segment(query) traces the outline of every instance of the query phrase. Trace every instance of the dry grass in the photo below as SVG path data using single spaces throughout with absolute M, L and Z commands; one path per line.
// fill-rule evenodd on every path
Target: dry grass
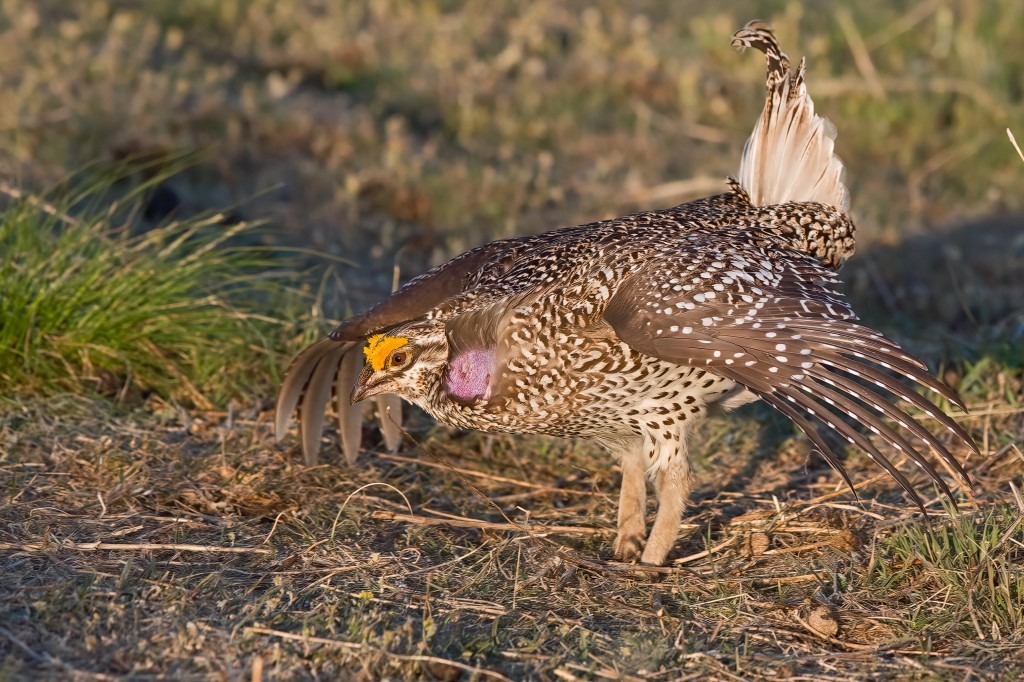
M 794 2 L 711 10 L 696 2 L 592 3 L 329 3 L 232 0 L 216 3 L 6 1 L 0 27 L 0 133 L 5 187 L 39 188 L 92 160 L 203 149 L 211 160 L 160 184 L 162 200 L 146 207 L 172 221 L 242 201 L 239 217 L 269 218 L 277 231 L 270 238 L 365 264 L 328 280 L 313 270 L 306 283 L 315 321 L 322 301 L 340 315 L 391 288 L 394 264 L 405 274 L 487 239 L 663 205 L 706 193 L 734 167 L 758 107 L 760 63 L 729 50 L 728 34 L 753 15 L 771 19 L 791 52 L 807 54 L 817 107 L 837 121 L 865 249 L 843 273 L 859 311 L 928 361 L 964 395 L 973 412 L 964 421 L 984 452 L 967 463 L 978 486 L 952 512 L 929 486 L 931 518 L 924 521 L 861 452 L 846 453 L 861 500 L 855 500 L 784 419 L 757 405 L 707 424 L 695 450 L 701 480 L 669 568 L 645 571 L 608 561 L 619 479 L 607 456 L 581 443 L 450 432 L 414 414 L 408 447 L 398 456 L 369 451 L 356 469 L 345 468 L 328 433 L 325 465 L 305 470 L 297 452 L 272 445 L 268 395 L 252 395 L 223 409 L 186 409 L 157 393 L 131 408 L 80 391 L 26 390 L 0 397 L 0 678 L 397 679 L 1015 679 L 1024 674 L 1024 509 L 1018 492 L 1024 468 L 1024 309 L 1021 305 L 1020 161 L 1002 134 L 1021 104 L 1020 3 L 925 0 L 897 7 L 878 2 L 838 15 Z M 249 339 L 269 365 L 244 385 L 265 386 L 277 361 L 309 330 L 291 339 Z
M 753 15 L 772 21 L 793 56 L 807 55 L 814 99 L 839 127 L 839 151 L 846 162 L 863 242 L 896 240 L 936 225 L 1021 208 L 1020 163 L 1002 133 L 1020 107 L 1024 49 L 1016 31 L 1024 17 L 1021 3 L 935 0 L 862 4 L 838 22 L 830 7 L 794 2 L 736 3 L 725 9 L 692 0 L 621 4 L 616 0 L 532 3 L 463 1 L 450 3 L 230 0 L 214 3 L 161 0 L 139 3 L 104 0 L 6 0 L 7 22 L 0 23 L 0 74 L 7 92 L 0 113 L 0 173 L 44 185 L 85 163 L 135 153 L 205 150 L 213 161 L 169 183 L 184 211 L 237 204 L 249 217 L 272 218 L 291 242 L 370 265 L 343 278 L 347 299 L 358 309 L 389 290 L 395 261 L 409 274 L 486 240 L 662 206 L 709 193 L 737 169 L 740 150 L 761 105 L 761 60 L 730 48 L 729 34 Z
M 978 489 L 952 518 L 936 496 L 926 524 L 864 457 L 848 457 L 864 501 L 856 503 L 823 464 L 774 427 L 761 434 L 764 461 L 743 455 L 746 437 L 757 436 L 748 414 L 708 426 L 701 484 L 670 568 L 642 571 L 606 560 L 613 531 L 616 473 L 585 447 L 560 442 L 433 433 L 414 457 L 369 454 L 357 470 L 332 463 L 305 470 L 296 454 L 271 447 L 270 422 L 263 412 L 112 416 L 105 403 L 69 397 L 7 410 L 0 427 L 5 493 L 0 540 L 6 585 L 0 601 L 9 677 L 36 672 L 143 676 L 245 676 L 257 664 L 271 677 L 402 677 L 586 679 L 751 678 L 834 675 L 841 680 L 910 675 L 994 679 L 1024 672 L 1022 616 L 1024 509 L 1006 487 L 1024 471 L 1018 438 L 971 465 Z

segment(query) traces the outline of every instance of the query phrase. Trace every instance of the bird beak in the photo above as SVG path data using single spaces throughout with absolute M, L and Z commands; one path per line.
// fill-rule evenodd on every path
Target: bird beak
M 360 374 L 350 396 L 350 403 L 354 404 L 365 399 L 375 396 L 379 394 L 388 392 L 388 381 L 387 377 L 377 377 L 369 368 L 365 368 Z

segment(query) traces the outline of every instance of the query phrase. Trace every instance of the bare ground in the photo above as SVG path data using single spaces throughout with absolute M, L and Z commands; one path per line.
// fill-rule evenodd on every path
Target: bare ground
M 983 447 L 983 457 L 967 461 L 977 486 L 955 512 L 932 490 L 928 521 L 858 452 L 845 458 L 861 494 L 858 502 L 783 420 L 759 405 L 708 423 L 696 452 L 701 480 L 669 568 L 645 571 L 610 561 L 618 477 L 607 456 L 581 443 L 449 432 L 413 415 L 407 447 L 399 456 L 371 450 L 354 469 L 344 467 L 332 443 L 326 464 L 306 470 L 295 450 L 274 446 L 266 403 L 226 413 L 186 411 L 151 398 L 143 410 L 123 411 L 104 401 L 71 396 L 6 404 L 0 421 L 0 459 L 6 502 L 0 509 L 0 558 L 4 578 L 0 598 L 0 674 L 8 678 L 383 679 L 1014 679 L 1024 672 L 1022 503 L 1012 483 L 1024 472 L 1020 370 L 998 369 L 968 394 L 973 415 L 965 420 Z M 969 377 L 973 365 L 961 363 L 946 378 Z

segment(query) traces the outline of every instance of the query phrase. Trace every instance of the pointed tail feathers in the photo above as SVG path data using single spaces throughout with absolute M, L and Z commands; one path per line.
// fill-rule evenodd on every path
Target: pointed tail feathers
M 780 49 L 775 37 L 763 22 L 752 21 L 733 35 L 733 47 L 754 47 L 765 54 L 767 65 L 767 96 L 762 114 L 744 148 L 738 180 L 756 207 L 791 202 L 815 202 L 835 206 L 845 211 L 849 210 L 849 193 L 844 183 L 845 167 L 834 153 L 835 127 L 829 120 L 815 114 L 813 101 L 808 94 L 804 80 L 805 65 L 803 59 L 796 73 L 791 73 L 789 58 Z

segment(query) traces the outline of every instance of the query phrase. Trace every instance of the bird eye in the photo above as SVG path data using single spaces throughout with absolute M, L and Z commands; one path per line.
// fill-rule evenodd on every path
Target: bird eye
M 401 367 L 407 360 L 407 353 L 403 351 L 399 351 L 394 353 L 391 357 L 390 367 L 394 368 Z

